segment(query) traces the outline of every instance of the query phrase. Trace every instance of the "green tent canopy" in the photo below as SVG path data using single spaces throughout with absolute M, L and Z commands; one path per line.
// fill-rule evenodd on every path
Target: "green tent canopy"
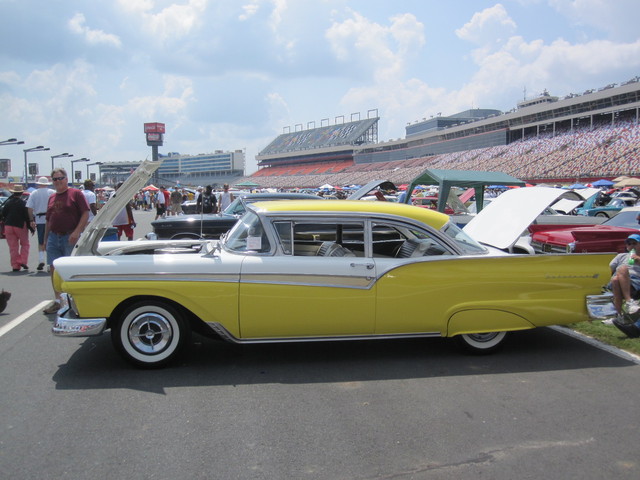
M 475 189 L 475 194 L 477 210 L 479 212 L 483 206 L 484 190 L 486 186 L 491 185 L 518 186 L 525 186 L 525 182 L 502 172 L 474 171 L 467 170 L 459 170 L 427 169 L 412 180 L 407 189 L 407 194 L 405 198 L 405 203 L 410 203 L 412 194 L 417 185 L 439 185 L 438 204 L 437 211 L 444 212 L 448 196 L 452 186 Z

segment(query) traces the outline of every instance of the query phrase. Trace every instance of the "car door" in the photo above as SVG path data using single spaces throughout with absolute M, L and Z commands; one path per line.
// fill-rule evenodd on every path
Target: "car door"
M 376 286 L 377 300 L 375 333 L 379 335 L 406 334 L 414 334 L 438 336 L 445 333 L 448 319 L 448 310 L 460 296 L 459 281 L 453 262 L 458 258 L 446 241 L 434 232 L 419 229 L 411 225 L 403 225 L 397 222 L 372 221 L 371 230 L 372 234 L 373 256 L 378 276 Z M 396 246 L 391 250 L 383 244 L 395 241 Z
M 364 257 L 364 235 L 365 221 L 301 220 L 296 221 L 284 220 L 274 222 L 278 246 L 275 254 L 247 257 L 243 262 L 240 281 L 239 311 L 241 335 L 243 339 L 282 339 L 296 337 L 335 337 L 368 335 L 374 332 L 376 297 L 375 281 L 376 277 L 375 264 L 371 258 Z

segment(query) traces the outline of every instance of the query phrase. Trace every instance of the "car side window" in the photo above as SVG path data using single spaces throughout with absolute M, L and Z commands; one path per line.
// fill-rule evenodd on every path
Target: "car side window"
M 430 256 L 437 256 L 451 253 L 450 249 L 443 244 L 438 238 L 426 231 L 392 224 L 378 223 L 372 224 L 372 248 L 374 257 L 383 258 L 404 258 Z
M 252 253 L 264 253 L 270 251 L 270 244 L 262 225 L 258 216 L 251 212 L 242 217 L 234 228 L 230 231 L 228 236 L 225 241 L 225 247 L 235 252 Z
M 293 222 L 287 221 L 275 221 L 273 225 L 278 235 L 283 252 L 287 255 L 302 256 L 364 256 L 364 222 L 300 221 Z
M 283 251 L 285 255 L 293 255 L 293 243 L 292 222 L 286 221 L 275 221 L 273 224 L 279 239 Z

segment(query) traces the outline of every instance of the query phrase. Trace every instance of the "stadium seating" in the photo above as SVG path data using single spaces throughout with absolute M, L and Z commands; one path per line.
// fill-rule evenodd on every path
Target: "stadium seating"
M 623 119 L 614 124 L 594 125 L 572 130 L 557 130 L 555 135 L 547 134 L 525 138 L 510 144 L 398 161 L 379 162 L 366 164 L 354 164 L 350 162 L 328 162 L 295 166 L 280 166 L 264 168 L 250 176 L 241 178 L 239 182 L 248 180 L 267 188 L 313 188 L 324 184 L 339 185 L 363 184 L 375 179 L 387 179 L 397 184 L 408 183 L 427 168 L 493 171 L 500 171 L 531 182 L 556 181 L 563 178 L 567 181 L 617 177 L 621 175 L 640 176 L 640 126 L 632 119 Z

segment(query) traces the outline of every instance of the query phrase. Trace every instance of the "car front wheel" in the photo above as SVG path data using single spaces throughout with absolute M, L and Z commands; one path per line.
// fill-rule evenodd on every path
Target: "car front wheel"
M 486 333 L 462 334 L 454 337 L 459 346 L 463 348 L 466 351 L 475 354 L 489 354 L 501 348 L 507 335 L 507 332 L 488 332 Z
M 175 308 L 163 302 L 153 301 L 142 301 L 129 306 L 120 316 L 118 321 L 111 329 L 112 341 L 117 351 L 129 362 L 139 367 L 152 368 L 163 366 L 170 362 L 178 356 L 190 339 L 190 330 L 189 325 Z

